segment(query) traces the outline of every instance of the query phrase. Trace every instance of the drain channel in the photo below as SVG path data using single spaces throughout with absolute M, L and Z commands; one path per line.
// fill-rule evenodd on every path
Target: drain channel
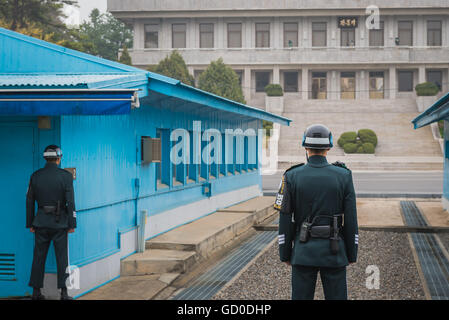
M 171 299 L 176 300 L 206 300 L 210 299 L 245 266 L 262 250 L 277 236 L 278 232 L 276 231 L 263 231 L 265 232 L 260 232 L 248 239 L 240 246 L 232 250 L 230 254 L 221 260 L 213 267 L 199 277 L 188 287 Z
M 411 237 L 424 275 L 425 280 L 429 289 L 432 300 L 449 300 L 449 262 L 442 248 L 438 243 L 434 234 L 422 233 L 411 233 Z M 427 226 L 427 225 L 421 212 L 414 201 L 401 201 L 400 205 L 407 225 L 412 226 Z

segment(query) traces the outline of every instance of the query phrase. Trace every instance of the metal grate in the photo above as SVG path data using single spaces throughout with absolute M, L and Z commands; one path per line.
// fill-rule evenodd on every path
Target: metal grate
M 449 300 L 449 262 L 442 248 L 438 243 L 434 234 L 415 233 L 411 233 L 411 237 L 420 263 L 423 274 L 433 300 Z M 401 201 L 401 207 L 406 224 L 410 226 L 427 226 L 427 225 L 421 212 L 414 201 Z
M 422 215 L 419 209 L 414 201 L 401 201 L 400 203 L 403 214 L 405 221 L 408 226 L 427 226 L 427 224 Z
M 211 298 L 228 282 L 245 266 L 262 250 L 277 236 L 278 232 L 276 231 L 268 231 L 266 232 L 261 232 L 251 237 L 239 247 L 234 249 L 229 255 L 220 261 L 213 267 L 197 279 L 187 288 L 171 299 L 176 300 L 207 300 Z
M 15 254 L 4 253 L 0 253 L 0 281 L 12 281 L 16 280 L 15 259 Z

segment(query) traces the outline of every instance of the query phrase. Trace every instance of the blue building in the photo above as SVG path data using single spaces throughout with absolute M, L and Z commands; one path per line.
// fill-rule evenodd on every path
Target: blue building
M 435 122 L 442 120 L 444 120 L 444 166 L 443 189 L 443 193 L 442 202 L 444 210 L 449 210 L 449 93 L 445 95 L 414 119 L 412 122 L 414 124 L 414 128 L 417 129 Z
M 288 126 L 290 120 L 201 91 L 170 78 L 75 51 L 0 28 L 0 297 L 21 296 L 31 293 L 28 284 L 33 246 L 33 236 L 25 227 L 25 196 L 30 174 L 44 165 L 43 150 L 49 144 L 60 145 L 64 153 L 61 166 L 74 174 L 74 181 L 78 228 L 69 238 L 69 250 L 70 264 L 78 266 L 81 276 L 80 290 L 71 293 L 77 296 L 120 276 L 120 260 L 136 251 L 137 226 L 140 212 L 147 211 L 146 240 L 227 206 L 261 195 L 261 176 L 260 171 L 261 139 L 244 134 L 261 129 L 263 119 Z M 185 140 L 190 152 L 188 160 L 177 164 L 169 160 L 173 145 Z M 231 152 L 224 148 L 227 128 L 234 130 L 231 163 L 210 163 L 207 157 L 229 157 Z M 56 265 L 53 250 L 50 249 L 47 261 L 45 287 L 55 286 Z M 195 162 L 195 150 L 208 151 L 212 142 L 219 142 L 220 147 Z

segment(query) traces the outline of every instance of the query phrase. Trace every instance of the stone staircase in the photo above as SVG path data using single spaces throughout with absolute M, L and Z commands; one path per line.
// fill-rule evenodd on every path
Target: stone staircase
M 333 132 L 335 147 L 329 152 L 329 156 L 336 157 L 341 157 L 343 162 L 345 155 L 343 149 L 337 145 L 338 138 L 344 132 L 366 128 L 374 130 L 378 137 L 378 144 L 375 157 L 431 157 L 442 158 L 442 153 L 438 141 L 434 140 L 430 126 L 414 130 L 411 122 L 418 114 L 416 99 L 372 100 L 303 100 L 293 99 L 286 96 L 284 100 L 284 111 L 282 115 L 293 120 L 290 127 L 281 126 L 279 145 L 279 161 L 286 166 L 290 163 L 305 161 L 305 150 L 299 146 L 306 126 L 316 123 L 326 124 Z M 418 166 L 408 167 L 404 162 L 400 167 L 412 170 L 423 167 L 421 162 Z M 364 166 L 363 159 L 357 164 L 358 168 L 373 168 L 373 163 L 368 166 Z M 391 169 L 396 166 L 392 162 L 383 168 L 381 163 L 379 169 Z M 429 166 L 434 169 L 443 169 L 441 164 Z

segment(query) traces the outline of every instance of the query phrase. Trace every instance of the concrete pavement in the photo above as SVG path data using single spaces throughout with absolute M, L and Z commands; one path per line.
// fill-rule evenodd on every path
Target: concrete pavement
M 275 214 L 272 208 L 274 197 L 259 197 L 243 203 L 224 209 L 168 232 L 151 240 L 147 241 L 147 250 L 143 253 L 135 254 L 122 261 L 122 277 L 103 286 L 80 298 L 82 300 L 98 299 L 141 300 L 167 298 L 177 289 L 172 284 L 184 274 L 193 271 L 200 261 L 205 261 L 215 252 L 224 248 L 235 240 L 240 235 L 256 225 L 263 225 L 263 221 Z M 357 199 L 359 227 L 364 228 L 376 228 L 394 231 L 394 228 L 406 228 L 401 212 L 400 199 Z M 422 212 L 430 227 L 440 228 L 445 232 L 449 232 L 449 214 L 443 210 L 439 200 L 433 200 L 413 199 Z M 268 224 L 268 227 L 277 230 L 277 225 Z

